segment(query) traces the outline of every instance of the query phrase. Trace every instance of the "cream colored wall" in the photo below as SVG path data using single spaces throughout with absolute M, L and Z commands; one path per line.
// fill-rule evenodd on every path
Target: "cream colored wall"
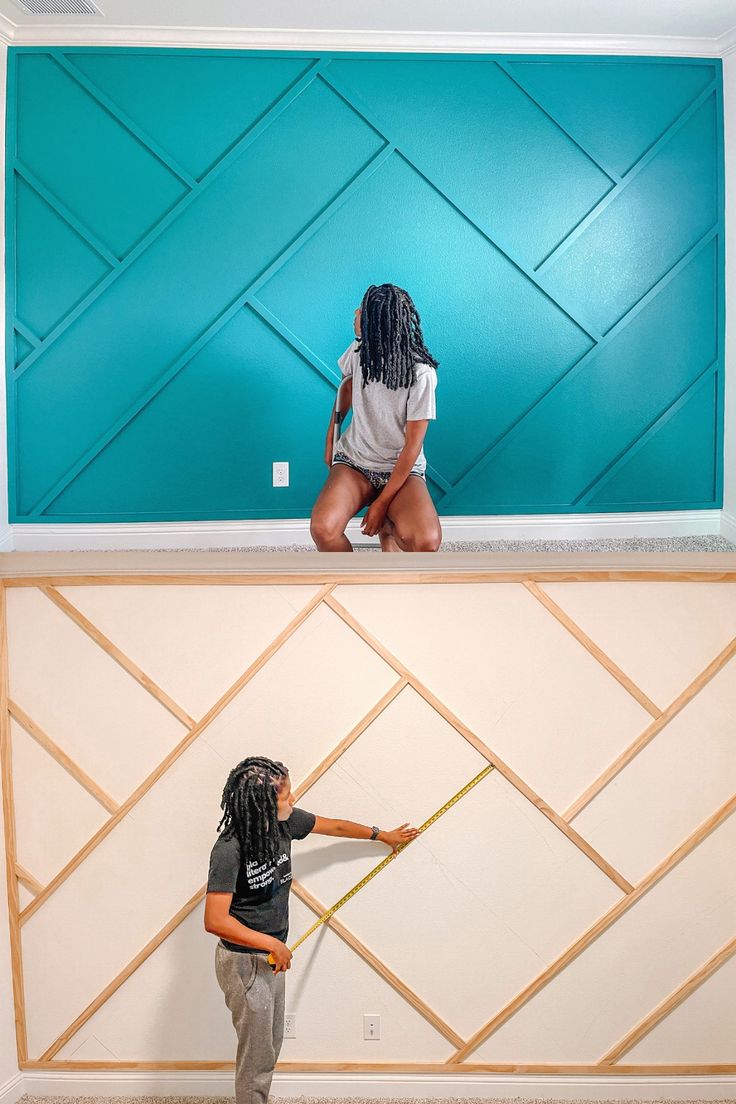
M 728 815 L 644 894 L 636 888 L 736 792 L 736 583 L 652 581 L 337 584 L 271 655 L 266 649 L 322 590 L 318 584 L 108 585 L 11 586 L 6 588 L 13 787 L 19 864 L 45 887 L 265 651 L 268 657 L 182 753 L 21 926 L 28 1058 L 78 1062 L 231 1062 L 235 1035 L 214 975 L 215 937 L 204 930 L 202 900 L 80 1026 L 63 1035 L 158 932 L 203 889 L 227 773 L 246 754 L 264 754 L 286 762 L 296 789 L 405 677 L 400 689 L 297 802 L 319 815 L 381 825 L 421 824 L 492 759 L 498 766 L 341 910 L 336 918 L 417 996 L 429 1019 L 334 932 L 323 927 L 297 950 L 287 980 L 287 1011 L 297 1013 L 297 1038 L 283 1043 L 282 1063 L 445 1063 L 598 921 L 632 894 L 633 903 L 472 1050 L 466 1060 L 494 1068 L 517 1062 L 541 1069 L 581 1064 L 605 1071 L 608 1052 L 736 935 L 736 817 Z M 736 1065 L 736 956 L 730 958 L 619 1058 L 622 1065 L 642 1067 Z M 388 854 L 385 845 L 313 836 L 293 845 L 294 878 L 326 908 Z M 567 823 L 582 794 L 644 733 L 653 733 L 646 745 Z M 291 943 L 316 919 L 294 888 L 291 899 Z M 382 1015 L 381 1041 L 362 1040 L 364 1012 Z M 73 618 L 77 610 L 119 651 L 117 660 Z M 42 744 L 46 736 L 71 759 L 71 773 Z M 32 905 L 34 893 L 20 886 L 21 908 Z M 711 679 L 701 675 L 719 654 L 722 661 Z M 83 770 L 98 798 L 79 783 Z

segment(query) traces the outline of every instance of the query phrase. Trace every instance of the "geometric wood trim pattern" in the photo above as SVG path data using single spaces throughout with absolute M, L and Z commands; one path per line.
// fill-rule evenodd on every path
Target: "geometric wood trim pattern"
M 274 84 L 253 120 L 244 110 L 233 135 L 196 170 L 156 132 L 157 116 L 143 122 L 122 96 L 103 87 L 110 76 L 102 65 L 89 72 L 90 56 L 114 65 L 125 52 L 117 49 L 17 47 L 9 51 L 8 110 L 7 376 L 11 519 L 101 520 L 134 516 L 178 520 L 213 516 L 189 491 L 177 512 L 165 507 L 176 476 L 157 468 L 161 456 L 152 454 L 148 477 L 113 509 L 101 502 L 87 480 L 109 460 L 167 402 L 199 356 L 244 318 L 301 380 L 308 414 L 325 407 L 323 392 L 337 386 L 331 343 L 283 307 L 280 280 L 304 287 L 299 264 L 329 234 L 332 256 L 344 252 L 346 204 L 357 221 L 391 195 L 396 172 L 433 205 L 428 230 L 462 228 L 478 254 L 467 261 L 469 296 L 486 276 L 485 260 L 494 258 L 491 289 L 525 304 L 528 335 L 540 335 L 560 326 L 554 364 L 539 339 L 517 353 L 518 333 L 473 329 L 470 345 L 445 325 L 443 362 L 465 365 L 471 379 L 484 372 L 484 393 L 498 392 L 493 418 L 479 405 L 467 435 L 449 426 L 455 410 L 467 407 L 467 380 L 452 372 L 427 470 L 439 512 L 465 514 L 523 508 L 566 513 L 667 504 L 703 508 L 721 504 L 725 318 L 722 62 L 711 58 L 619 59 L 639 105 L 622 129 L 631 146 L 627 157 L 616 153 L 618 97 L 599 91 L 597 128 L 571 112 L 569 98 L 540 88 L 535 55 L 369 55 L 408 82 L 408 67 L 426 64 L 436 73 L 454 64 L 456 81 L 468 80 L 481 111 L 519 121 L 520 145 L 498 141 L 497 170 L 506 173 L 500 189 L 490 174 L 473 182 L 447 149 L 441 167 L 432 153 L 438 134 L 412 125 L 410 97 L 395 95 L 398 113 L 357 76 L 350 53 L 289 54 L 303 70 Z M 311 98 L 314 112 L 330 107 L 337 126 L 322 126 L 345 151 L 353 147 L 339 129 L 343 124 L 365 144 L 349 167 L 330 146 L 315 200 L 295 213 L 294 226 L 276 226 L 261 196 L 260 221 L 275 228 L 248 277 L 221 289 L 209 315 L 187 325 L 162 322 L 160 333 L 177 332 L 176 344 L 159 349 L 128 391 L 122 370 L 102 379 L 111 330 L 97 330 L 98 374 L 75 378 L 61 346 L 74 343 L 96 310 L 119 292 L 236 171 L 242 154 L 259 158 L 260 175 L 274 179 L 274 201 L 286 207 L 292 194 L 269 158 L 269 144 Z M 123 243 L 116 220 L 98 228 L 83 195 L 64 193 L 46 145 L 25 149 L 24 113 L 50 101 L 44 80 L 106 119 L 120 140 L 129 141 L 168 188 L 140 234 Z M 25 268 L 16 263 L 28 241 L 16 210 L 20 193 L 31 196 L 99 269 L 47 319 L 24 318 L 24 292 L 43 302 L 37 255 Z M 84 392 L 121 387 L 114 406 L 80 425 L 63 410 L 64 439 L 33 437 L 44 385 L 29 382 L 42 373 L 71 383 L 60 399 L 81 406 Z M 597 444 L 580 440 L 575 470 L 551 463 L 544 485 L 518 484 L 506 462 L 520 452 L 523 472 L 549 450 L 562 457 L 556 426 L 583 403 L 601 428 Z M 223 471 L 218 517 L 306 516 L 318 487 L 309 486 L 288 499 L 262 486 L 260 499 L 245 498 L 232 463 Z M 524 157 L 551 197 L 556 232 L 518 237 L 525 213 L 508 202 L 509 165 Z M 684 359 L 678 372 L 668 355 L 669 321 L 687 326 L 675 303 L 667 302 L 683 278 L 711 301 L 711 317 L 685 331 L 680 346 Z M 686 151 L 678 223 L 648 236 L 669 177 L 652 182 L 675 148 Z M 645 458 L 655 448 L 681 457 L 683 444 L 692 481 L 659 486 Z M 284 64 L 284 52 L 169 50 L 192 66 L 219 55 L 242 64 Z M 447 80 L 418 78 L 431 92 L 422 117 L 426 128 L 457 104 Z M 407 270 L 426 319 L 443 318 L 444 289 L 433 293 L 420 268 Z M 472 112 L 456 119 L 477 169 L 487 154 Z M 618 289 L 604 306 L 593 297 L 597 259 L 610 266 Z M 606 360 L 619 351 L 631 375 L 601 382 Z M 184 255 L 160 276 L 163 284 L 199 267 Z M 129 303 L 129 342 L 139 340 L 140 294 Z M 667 108 L 644 134 L 634 130 L 654 101 Z M 559 153 L 559 176 L 573 185 L 553 190 L 546 178 Z M 379 260 L 396 256 L 396 242 L 372 240 Z M 644 335 L 648 310 L 665 312 L 665 322 Z M 613 386 L 623 386 L 630 406 L 605 402 Z M 564 86 L 570 60 L 546 59 Z M 513 190 L 514 204 L 533 203 L 536 192 L 526 187 Z M 647 69 L 658 74 L 647 97 L 636 83 Z M 583 66 L 575 64 L 581 102 L 588 101 Z M 333 333 L 344 325 L 345 305 L 336 304 Z M 611 59 L 578 58 L 592 68 L 611 67 Z M 151 49 L 138 51 L 145 65 L 162 56 Z M 313 152 L 306 136 L 303 163 L 311 169 Z M 217 211 L 220 222 L 235 216 L 226 203 Z M 322 261 L 315 269 L 326 281 L 333 275 Z M 18 71 L 39 63 L 25 84 Z M 487 364 L 508 363 L 489 377 Z M 491 214 L 482 199 L 496 196 Z
M 168 1069 L 232 1069 L 233 1062 L 92 1062 L 54 1061 L 54 1055 L 206 896 L 203 885 L 54 1041 L 39 1059 L 28 1059 L 20 927 L 88 853 L 135 804 L 206 727 L 321 605 L 328 607 L 397 673 L 398 679 L 294 791 L 299 800 L 406 687 L 410 686 L 522 794 L 616 883 L 623 896 L 470 1038 L 464 1039 L 334 916 L 325 923 L 372 969 L 457 1048 L 445 1062 L 416 1063 L 282 1062 L 277 1070 L 325 1070 L 485 1072 L 700 1073 L 736 1072 L 736 1063 L 656 1065 L 623 1065 L 618 1059 L 734 954 L 736 938 L 726 943 L 600 1057 L 596 1063 L 475 1063 L 467 1059 L 486 1039 L 615 922 L 736 811 L 736 793 L 719 806 L 646 875 L 632 886 L 600 856 L 470 729 L 333 596 L 334 587 L 346 582 L 386 583 L 386 577 L 322 574 L 314 579 L 320 589 L 265 648 L 169 754 L 65 867 L 44 887 L 17 863 L 10 730 L 11 714 L 85 787 L 101 791 L 9 696 L 6 597 L 9 586 L 35 587 L 52 598 L 54 585 L 184 584 L 198 583 L 233 585 L 234 577 L 174 575 L 148 576 L 30 577 L 5 579 L 0 586 L 0 742 L 13 986 L 18 1058 L 22 1069 L 102 1069 L 113 1068 Z M 560 619 L 560 609 L 540 587 L 540 572 L 519 572 L 514 575 L 596 660 L 641 704 L 646 695 L 568 615 Z M 107 653 L 157 698 L 159 687 L 64 597 L 61 608 Z M 736 654 L 736 641 L 730 642 L 655 720 L 659 732 Z M 631 577 L 672 581 L 678 575 L 684 582 L 736 582 L 736 573 L 635 572 Z M 509 581 L 504 575 L 430 576 L 419 574 L 393 577 L 397 583 Z M 304 584 L 306 577 L 285 575 L 235 577 L 247 585 Z M 575 571 L 568 576 L 575 581 L 627 578 L 624 573 Z M 317 915 L 325 906 L 295 880 L 294 893 Z M 22 913 L 18 904 L 20 882 L 37 895 Z M 648 741 L 640 738 L 627 751 L 629 762 Z M 176 716 L 187 715 L 171 700 L 168 706 Z M 566 581 L 558 572 L 553 581 Z

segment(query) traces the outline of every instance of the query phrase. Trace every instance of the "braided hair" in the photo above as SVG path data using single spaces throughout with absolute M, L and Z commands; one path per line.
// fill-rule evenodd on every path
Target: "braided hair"
M 259 865 L 275 863 L 279 850 L 279 836 L 277 791 L 288 774 L 288 768 L 281 762 L 258 756 L 251 756 L 241 761 L 231 770 L 222 793 L 221 807 L 225 810 L 216 830 L 224 823 L 223 837 L 238 836 L 242 857 Z
M 389 283 L 379 285 L 369 285 L 361 301 L 359 351 L 363 385 L 373 380 L 381 380 L 389 388 L 408 387 L 416 381 L 415 364 L 427 363 L 437 369 L 439 362 L 434 359 L 425 346 L 419 314 L 410 296 L 404 289 Z

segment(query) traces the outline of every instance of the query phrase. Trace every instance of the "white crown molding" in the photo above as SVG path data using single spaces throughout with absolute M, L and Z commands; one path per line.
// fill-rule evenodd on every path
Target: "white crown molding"
M 656 56 L 696 56 L 717 57 L 736 46 L 732 37 L 736 28 L 716 38 L 634 35 L 524 34 L 461 32 L 307 30 L 301 29 L 175 27 L 139 27 L 93 24 L 71 26 L 57 23 L 14 24 L 0 15 L 0 33 L 13 45 L 66 46 L 129 46 L 252 49 L 336 50 L 471 53 L 535 53 L 646 54 Z
M 0 42 L 7 44 L 10 44 L 14 39 L 17 28 L 17 26 L 4 15 L 0 12 Z
M 724 57 L 736 51 L 736 26 L 735 26 L 716 39 L 720 46 L 720 56 Z

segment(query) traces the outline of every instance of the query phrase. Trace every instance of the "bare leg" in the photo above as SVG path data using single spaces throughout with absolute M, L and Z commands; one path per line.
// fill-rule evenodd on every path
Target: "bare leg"
M 369 480 L 359 472 L 345 464 L 339 463 L 331 467 L 326 481 L 314 505 L 311 518 L 310 532 L 319 552 L 352 552 L 353 548 L 344 531 L 349 521 L 376 496 L 376 492 Z
M 442 533 L 439 518 L 425 482 L 420 476 L 410 475 L 389 505 L 386 520 L 392 523 L 385 536 L 386 543 L 395 542 L 396 548 L 386 547 L 381 539 L 382 551 L 437 551 L 441 543 Z

